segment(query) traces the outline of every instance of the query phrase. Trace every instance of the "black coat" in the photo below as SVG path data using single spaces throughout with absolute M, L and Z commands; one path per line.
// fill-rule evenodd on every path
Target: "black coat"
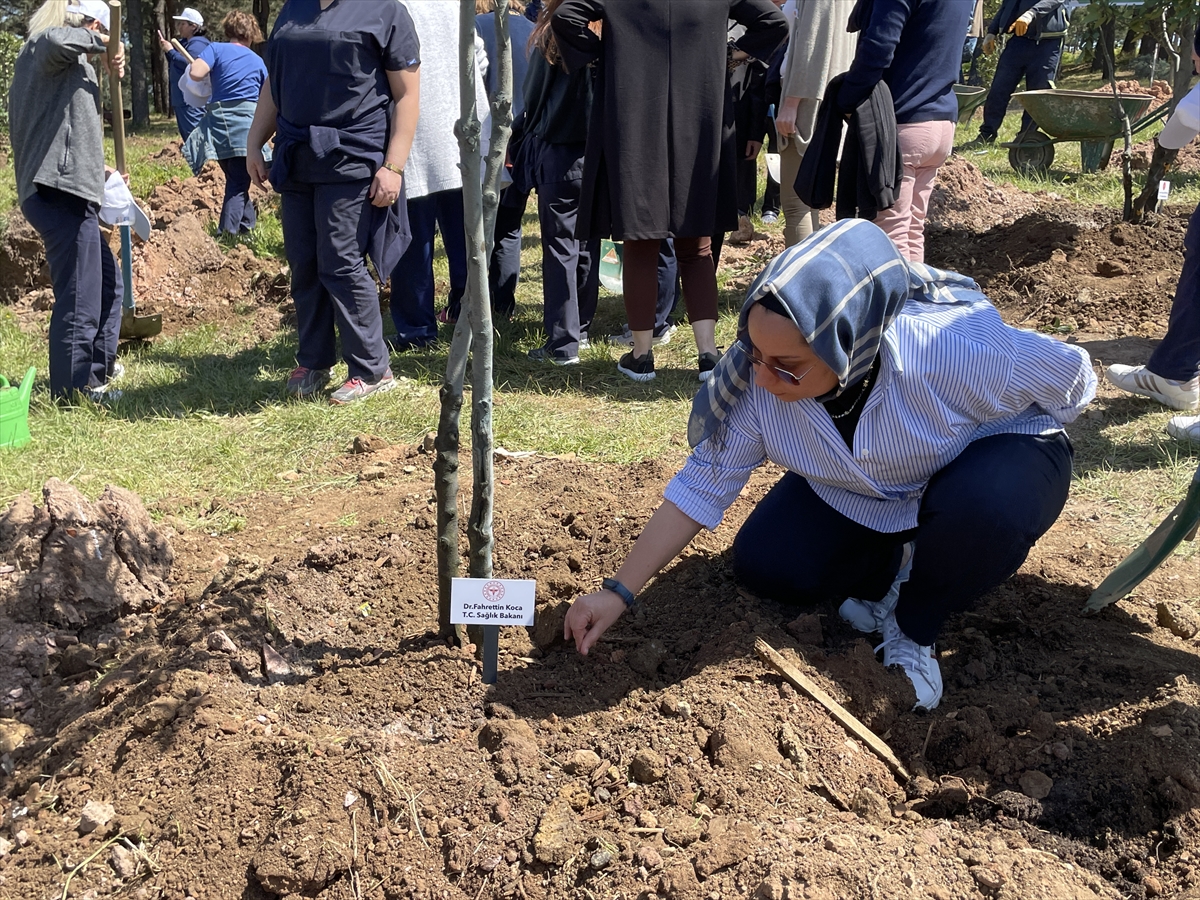
M 747 29 L 736 45 L 756 59 L 767 59 L 788 36 L 787 20 L 771 0 L 564 0 L 551 21 L 561 55 L 571 71 L 598 60 L 599 70 L 589 134 L 576 238 L 581 239 L 610 235 L 619 240 L 701 237 L 737 228 L 736 155 L 732 132 L 723 128 L 728 87 L 726 73 L 728 19 L 733 18 Z M 590 21 L 602 21 L 603 39 L 587 29 Z

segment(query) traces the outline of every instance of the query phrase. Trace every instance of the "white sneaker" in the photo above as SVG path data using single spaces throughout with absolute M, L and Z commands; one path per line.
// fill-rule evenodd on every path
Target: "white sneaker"
M 882 629 L 884 640 L 874 651 L 884 650 L 883 662 L 884 668 L 897 665 L 903 668 L 913 685 L 917 699 L 914 709 L 935 709 L 939 703 L 943 692 L 943 684 L 939 664 L 934 654 L 934 646 L 921 646 L 902 632 L 896 620 L 894 612 L 889 612 L 884 621 Z
M 1200 416 L 1176 416 L 1169 421 L 1166 427 L 1167 433 L 1176 440 L 1187 441 L 1200 444 Z
M 1194 377 L 1187 381 L 1177 381 L 1164 378 L 1151 372 L 1144 366 L 1133 366 L 1114 364 L 1107 368 L 1106 373 L 1108 380 L 1117 387 L 1125 391 L 1154 399 L 1172 408 L 1185 411 L 1191 411 L 1200 408 L 1200 379 Z
M 879 601 L 867 601 L 848 597 L 839 608 L 839 616 L 857 630 L 864 633 L 873 633 L 882 631 L 884 621 L 893 611 L 897 604 L 900 587 L 910 577 L 914 545 L 913 541 L 904 544 L 901 567 L 888 593 Z

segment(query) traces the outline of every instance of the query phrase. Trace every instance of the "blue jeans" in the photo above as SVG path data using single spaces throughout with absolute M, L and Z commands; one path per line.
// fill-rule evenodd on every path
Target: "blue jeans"
M 1002 123 L 1011 97 L 1023 76 L 1028 90 L 1039 90 L 1049 88 L 1057 70 L 1062 44 L 1062 38 L 1048 39 L 1040 42 L 1023 37 L 1012 36 L 1008 41 L 1000 57 L 984 107 L 983 123 L 979 133 L 981 137 L 995 139 Z M 1033 118 L 1026 112 L 1022 118 L 1021 128 L 1022 132 L 1034 126 Z
M 97 205 L 75 195 L 42 186 L 21 205 L 22 213 L 44 240 L 55 300 L 49 328 L 49 367 L 51 394 L 56 397 L 67 397 L 72 391 L 105 386 L 112 371 L 118 345 L 122 310 L 123 284 L 116 259 L 100 234 Z
M 922 500 L 916 529 L 894 533 L 877 532 L 842 515 L 819 498 L 801 475 L 786 473 L 748 517 L 733 544 L 736 576 L 755 593 L 782 601 L 809 602 L 850 597 L 871 601 L 882 600 L 898 573 L 904 543 L 916 540 L 911 577 L 901 588 L 895 616 L 903 632 L 921 645 L 933 644 L 946 619 L 969 608 L 980 595 L 1004 582 L 1022 565 L 1034 543 L 1053 525 L 1066 502 L 1070 482 L 1073 452 L 1065 433 L 1043 436 L 1004 434 L 975 441 L 930 480 Z
M 1190 217 L 1184 243 L 1184 261 L 1171 311 L 1167 333 L 1151 357 L 1147 366 L 1151 372 L 1168 379 L 1186 381 L 1195 377 L 1200 369 L 1200 205 Z
M 389 370 L 389 359 L 383 336 L 378 289 L 364 262 L 371 218 L 368 214 L 370 180 L 325 184 L 304 184 L 292 180 L 281 194 L 281 216 L 286 254 L 291 271 L 291 291 L 296 312 L 299 344 L 296 358 L 298 365 L 313 369 L 330 368 L 336 360 L 335 324 L 341 339 L 343 357 L 349 368 L 349 377 L 375 383 Z
M 402 348 L 424 346 L 435 341 L 437 337 L 433 264 L 435 231 L 440 231 L 449 264 L 450 292 L 448 303 L 452 313 L 458 308 L 467 286 L 467 267 L 462 190 L 458 189 L 439 192 L 406 201 L 413 240 L 392 274 L 391 314 L 396 328 L 395 346 Z

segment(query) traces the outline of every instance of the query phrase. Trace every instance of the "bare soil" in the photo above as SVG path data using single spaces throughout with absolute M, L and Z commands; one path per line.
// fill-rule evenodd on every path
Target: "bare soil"
M 538 626 L 503 630 L 498 684 L 484 687 L 474 654 L 438 639 L 432 460 L 422 449 L 363 439 L 352 453 L 350 439 L 334 474 L 359 473 L 356 487 L 296 497 L 258 496 L 237 504 L 247 528 L 224 538 L 185 526 L 164 506 L 155 525 L 130 497 L 113 494 L 94 503 L 52 481 L 43 499 L 17 501 L 0 528 L 0 898 L 514 898 L 1087 898 L 1200 897 L 1200 619 L 1195 558 L 1175 555 L 1134 596 L 1091 618 L 1079 615 L 1090 590 L 1128 551 L 1105 507 L 1076 498 L 1017 575 L 949 625 L 938 647 L 947 691 L 938 711 L 918 715 L 907 679 L 878 665 L 869 643 L 838 620 L 835 600 L 801 610 L 747 595 L 732 580 L 727 549 L 738 525 L 780 472 L 759 471 L 721 529 L 698 539 L 586 659 L 560 641 L 561 617 L 570 599 L 612 572 L 648 519 L 681 456 L 621 468 L 546 456 L 497 461 L 496 575 L 538 579 Z M 1139 361 L 1162 328 L 1181 261 L 1183 210 L 1131 229 L 1107 214 L 1040 197 L 1017 212 L 999 195 L 992 223 L 958 219 L 950 197 L 929 240 L 930 262 L 975 274 L 1011 322 L 1057 331 L 1121 361 Z M 754 639 L 764 638 L 887 741 L 914 777 L 904 781 L 753 654 Z M 1104 389 L 1096 408 L 1072 427 L 1076 439 L 1138 409 Z M 770 246 L 760 240 L 731 257 L 741 267 Z M 980 189 L 968 167 L 959 168 L 963 189 Z

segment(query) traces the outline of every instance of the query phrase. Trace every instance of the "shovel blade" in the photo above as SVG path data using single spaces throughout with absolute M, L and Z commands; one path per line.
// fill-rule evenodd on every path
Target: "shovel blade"
M 1130 594 L 1140 583 L 1157 569 L 1182 541 L 1193 536 L 1200 522 L 1200 470 L 1199 468 L 1187 495 L 1145 541 L 1114 569 L 1093 593 L 1084 607 L 1084 613 L 1094 613 Z
M 143 316 L 137 315 L 134 309 L 125 308 L 122 312 L 122 318 L 120 332 L 120 339 L 126 340 L 150 338 L 159 335 L 162 331 L 162 314 L 147 315 Z

